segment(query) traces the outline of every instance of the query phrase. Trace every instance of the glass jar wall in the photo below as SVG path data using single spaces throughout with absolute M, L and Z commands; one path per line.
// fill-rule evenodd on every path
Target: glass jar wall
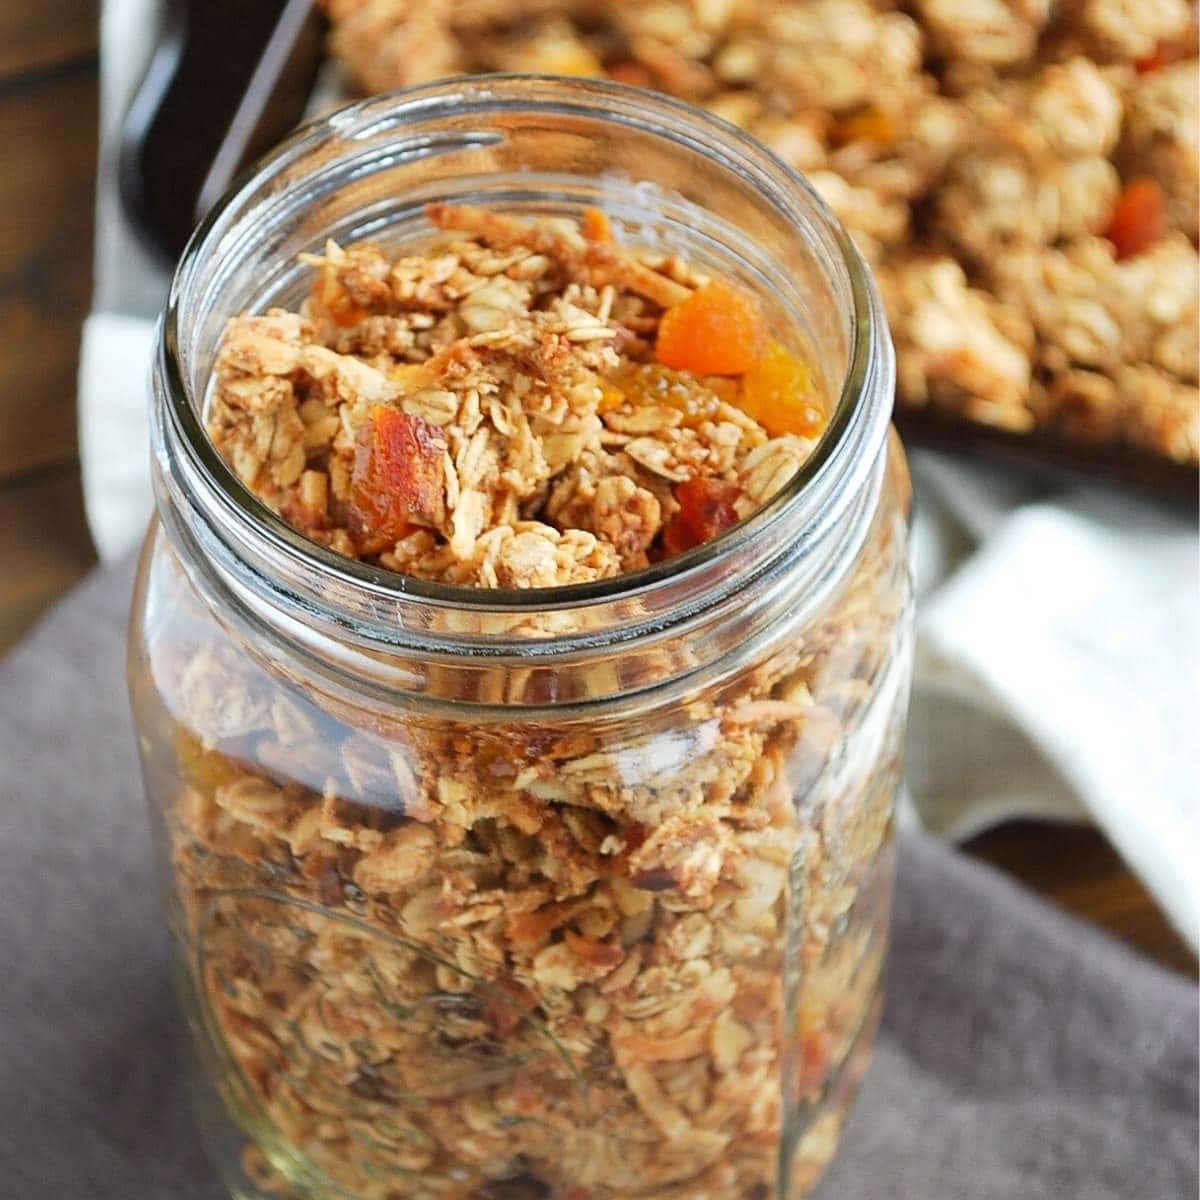
M 129 663 L 148 791 L 160 835 L 175 964 L 195 1053 L 201 1118 L 213 1156 L 235 1196 L 392 1200 L 429 1197 L 798 1198 L 830 1158 L 877 1021 L 891 873 L 891 823 L 910 664 L 906 473 L 887 434 L 893 371 L 884 321 L 858 255 L 799 178 L 730 127 L 663 99 L 603 84 L 504 78 L 437 85 L 356 106 L 299 135 L 217 210 L 193 242 L 176 276 L 155 377 L 155 444 L 160 516 L 145 544 Z M 599 205 L 634 236 L 739 278 L 805 346 L 835 408 L 828 433 L 800 474 L 754 517 L 679 558 L 600 583 L 518 592 L 472 590 L 412 580 L 339 557 L 294 533 L 241 486 L 205 440 L 201 420 L 206 384 L 225 318 L 298 295 L 296 256 L 331 236 L 406 245 L 428 237 L 421 206 L 431 200 L 482 202 L 511 211 L 568 215 Z

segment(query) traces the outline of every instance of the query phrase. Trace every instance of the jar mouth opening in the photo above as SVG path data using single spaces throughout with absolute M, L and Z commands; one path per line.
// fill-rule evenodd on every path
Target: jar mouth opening
M 439 80 L 370 97 L 302 127 L 233 183 L 192 234 L 175 271 L 163 319 L 158 362 L 166 385 L 167 417 L 193 467 L 207 480 L 231 525 L 249 525 L 284 560 L 335 585 L 348 586 L 387 601 L 409 599 L 445 608 L 515 613 L 575 609 L 631 598 L 719 565 L 747 543 L 758 540 L 844 463 L 861 405 L 866 400 L 876 346 L 888 337 L 865 263 L 847 232 L 810 183 L 769 149 L 730 122 L 673 97 L 609 81 L 541 74 L 500 74 Z M 526 111 L 574 112 L 631 124 L 652 135 L 689 138 L 694 144 L 718 151 L 725 164 L 768 192 L 781 211 L 797 211 L 801 205 L 821 222 L 835 248 L 850 304 L 846 368 L 828 424 L 800 469 L 774 497 L 734 526 L 700 545 L 643 568 L 587 583 L 535 588 L 487 588 L 425 580 L 337 554 L 291 526 L 247 487 L 213 446 L 185 375 L 181 355 L 181 329 L 186 319 L 187 285 L 194 269 L 241 200 L 264 178 L 287 165 L 302 152 L 331 139 L 348 141 L 416 123 L 435 109 L 469 106 L 481 114 Z

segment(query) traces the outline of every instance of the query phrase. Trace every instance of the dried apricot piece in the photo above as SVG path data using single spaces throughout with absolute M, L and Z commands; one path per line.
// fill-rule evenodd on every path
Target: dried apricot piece
M 416 519 L 437 525 L 444 515 L 443 466 L 444 439 L 437 427 L 414 415 L 383 405 L 376 405 L 366 426 L 360 431 L 351 482 L 350 516 L 354 533 L 394 540 L 406 535 Z
M 895 121 L 886 113 L 874 107 L 868 107 L 838 119 L 832 131 L 832 140 L 839 146 L 861 141 L 866 141 L 888 146 L 898 140 L 899 134 Z
M 675 488 L 675 498 L 681 507 L 663 531 L 662 544 L 668 555 L 677 554 L 709 540 L 735 525 L 740 519 L 734 506 L 741 493 L 737 485 L 698 475 L 682 482 Z
M 609 79 L 629 85 L 650 89 L 654 87 L 654 79 L 650 72 L 643 65 L 630 61 L 614 63 L 606 69 Z
M 604 380 L 599 384 L 601 393 L 597 408 L 600 414 L 613 411 L 621 407 L 627 400 L 625 391 L 613 381 Z
M 369 315 L 368 311 L 357 303 L 337 277 L 337 271 L 330 267 L 326 267 L 315 275 L 312 287 L 312 298 L 316 307 L 327 315 L 337 324 L 344 327 L 356 324 Z
M 763 315 L 755 298 L 736 286 L 720 279 L 713 279 L 698 288 L 685 300 L 665 310 L 659 326 L 656 345 L 656 358 L 664 365 L 700 374 L 735 375 L 744 373 L 757 361 L 765 340 Z
M 1160 239 L 1165 231 L 1166 223 L 1165 198 L 1161 187 L 1154 179 L 1139 177 L 1127 182 L 1117 201 L 1104 234 L 1113 244 L 1118 258 L 1123 259 L 1142 253 Z
M 581 231 L 585 239 L 593 242 L 604 243 L 609 243 L 613 241 L 613 233 L 610 219 L 604 211 L 594 207 L 589 207 L 584 211 L 581 227 Z
M 716 419 L 720 398 L 714 390 L 688 373 L 677 371 L 658 363 L 631 363 L 619 370 L 604 387 L 612 387 L 621 398 L 613 407 L 629 402 L 637 406 L 655 405 L 674 409 L 682 414 L 684 427 L 696 428 L 705 421 Z M 600 412 L 611 410 L 602 397 Z
M 1197 37 L 1195 26 L 1185 34 L 1179 38 L 1160 41 L 1152 53 L 1135 62 L 1136 70 L 1142 74 L 1150 73 L 1164 67 L 1197 56 Z
M 180 726 L 176 726 L 174 733 L 175 750 L 184 776 L 191 786 L 203 794 L 211 794 L 219 787 L 232 781 L 238 774 L 236 762 L 225 752 L 205 748 L 198 738 Z
M 826 422 L 826 413 L 816 390 L 812 374 L 805 361 L 773 340 L 761 358 L 742 378 L 739 407 L 762 425 L 772 437 L 790 433 L 809 437 L 821 431 Z

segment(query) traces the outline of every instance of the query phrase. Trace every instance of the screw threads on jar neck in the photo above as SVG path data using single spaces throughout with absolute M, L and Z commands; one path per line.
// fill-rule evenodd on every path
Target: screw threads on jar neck
M 780 613 L 815 606 L 852 560 L 870 521 L 879 482 L 894 370 L 885 320 L 864 266 L 845 234 L 804 181 L 734 127 L 677 102 L 613 84 L 539 77 L 490 77 L 424 86 L 356 105 L 298 133 L 216 208 L 190 243 L 174 279 L 155 371 L 155 442 L 160 514 L 181 555 L 216 603 L 233 605 L 271 636 L 329 658 L 330 641 L 389 662 L 408 680 L 414 667 L 431 690 L 425 665 L 438 663 L 447 699 L 476 689 L 444 683 L 456 672 L 546 669 L 545 699 L 597 696 L 597 664 L 619 662 L 608 695 L 651 685 L 713 664 L 770 628 Z M 638 237 L 731 275 L 766 299 L 779 319 L 796 329 L 836 402 L 828 432 L 795 479 L 741 526 L 683 555 L 627 575 L 572 587 L 510 591 L 456 587 L 403 577 L 334 554 L 292 530 L 241 484 L 207 440 L 201 410 L 224 323 L 232 314 L 296 300 L 305 282 L 297 255 L 320 248 L 326 237 L 400 244 L 429 234 L 423 207 L 431 201 L 466 202 L 531 213 L 577 214 L 590 204 L 605 208 Z M 663 647 L 688 645 L 682 659 Z

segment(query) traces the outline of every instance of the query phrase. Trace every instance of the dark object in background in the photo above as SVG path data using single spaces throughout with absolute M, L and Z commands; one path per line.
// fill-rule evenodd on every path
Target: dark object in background
M 951 413 L 934 412 L 897 405 L 892 419 L 906 444 L 942 450 L 960 459 L 970 455 L 1066 484 L 1093 481 L 1112 483 L 1130 487 L 1152 497 L 1193 508 L 1200 493 L 1200 474 L 1194 466 L 1170 461 L 1146 451 L 1126 446 L 1098 445 L 1073 441 L 1052 429 L 1018 433 L 985 425 Z
M 161 39 L 129 111 L 122 134 L 119 174 L 122 201 L 138 233 L 161 254 L 172 261 L 178 257 L 195 226 L 239 172 L 288 134 L 302 117 L 322 57 L 323 23 L 311 0 L 168 0 Z

